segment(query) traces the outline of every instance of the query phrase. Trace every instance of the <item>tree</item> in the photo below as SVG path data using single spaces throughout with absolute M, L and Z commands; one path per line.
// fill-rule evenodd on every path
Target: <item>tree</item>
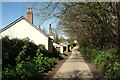
M 115 7 L 116 3 L 98 3 L 100 2 L 93 3 L 87 2 L 89 3 L 79 3 L 75 2 L 67 3 L 60 3 L 57 2 L 53 3 L 43 3 L 47 6 L 37 9 L 39 8 L 33 8 L 37 10 L 36 14 L 40 14 L 38 15 L 42 20 L 43 18 L 42 22 L 43 21 L 46 19 L 53 18 L 57 19 L 59 23 L 58 23 L 59 25 L 67 35 L 71 37 L 75 37 L 82 46 L 89 46 L 102 48 L 106 48 L 113 47 L 115 45 L 116 45 L 117 40 L 117 36 L 116 17 Z
M 116 5 L 116 9 L 117 17 L 117 24 L 118 32 L 118 36 L 117 41 L 118 39 L 117 43 L 118 41 L 118 51 L 117 52 L 120 57 L 119 53 L 120 51 L 120 3 L 119 1 Z
M 62 18 L 61 16 L 60 21 L 63 27 L 68 34 L 72 36 L 72 37 L 76 35 L 79 42 L 79 43 L 83 43 L 84 44 L 85 42 L 85 45 L 94 45 L 95 47 L 99 47 L 103 48 L 107 46 L 109 46 L 109 47 L 114 43 L 116 43 L 116 39 L 117 33 L 116 35 L 117 30 L 117 26 L 116 28 L 115 23 L 116 25 L 115 20 L 113 17 L 115 16 L 114 11 L 114 7 L 112 7 L 116 4 L 112 3 L 76 3 L 76 5 L 68 9 L 70 10 L 66 11 L 66 14 L 62 15 Z M 68 4 L 71 5 L 71 4 L 72 3 Z M 111 37 L 113 38 L 110 38 Z

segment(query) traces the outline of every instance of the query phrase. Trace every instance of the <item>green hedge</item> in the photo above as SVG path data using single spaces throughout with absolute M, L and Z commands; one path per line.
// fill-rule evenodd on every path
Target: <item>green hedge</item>
M 24 50 L 16 57 L 17 63 L 17 65 L 13 67 L 14 66 L 10 66 L 4 69 L 3 72 L 3 80 L 6 79 L 6 80 L 9 79 L 25 80 L 31 79 L 35 78 L 33 79 L 38 79 L 42 78 L 44 73 L 49 71 L 57 62 L 58 61 L 54 58 L 45 57 L 42 53 L 41 54 L 39 48 L 37 51 L 36 57 L 35 55 L 34 59 L 32 59 L 28 56 L 26 59 L 26 61 L 22 60 L 21 60 L 24 56 L 24 51 L 26 50 Z
M 95 64 L 96 64 L 97 68 L 101 71 L 108 80 L 116 80 L 120 79 L 120 60 L 116 55 L 115 57 L 116 49 L 112 48 L 114 49 L 109 50 L 105 50 L 97 49 L 90 48 L 86 47 L 88 48 L 82 48 L 80 49 L 81 53 L 82 53 L 88 58 Z
M 30 39 L 22 39 L 24 40 L 16 39 L 9 39 L 9 37 L 5 37 L 3 38 L 2 39 L 2 65 L 3 63 L 2 69 L 3 73 L 2 71 L 2 76 L 3 80 L 7 80 L 10 79 L 14 80 L 18 79 L 16 80 L 26 80 L 34 78 L 42 78 L 44 73 L 49 71 L 57 62 L 56 56 L 59 57 L 58 55 L 54 56 L 54 54 L 50 55 L 43 45 L 38 45 L 38 46 L 33 43 L 28 40 Z

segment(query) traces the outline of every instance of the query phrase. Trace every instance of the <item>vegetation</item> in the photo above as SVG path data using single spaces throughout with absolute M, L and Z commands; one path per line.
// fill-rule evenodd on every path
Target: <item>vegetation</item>
M 119 60 L 120 54 L 119 56 L 120 50 L 120 9 L 120 2 L 90 2 L 84 3 L 80 2 L 62 3 L 55 2 L 57 3 L 45 3 L 48 4 L 44 7 L 37 9 L 33 7 L 33 9 L 35 9 L 38 14 L 40 14 L 44 13 L 43 15 L 39 16 L 42 20 L 40 21 L 53 17 L 58 19 L 58 23 L 59 27 L 61 27 L 66 34 L 72 38 L 76 38 L 79 43 L 80 48 L 84 49 L 82 51 L 88 58 L 92 60 L 103 73 L 106 77 L 112 80 L 113 79 L 119 79 L 120 74 L 120 68 L 119 70 L 120 64 L 120 58 Z M 43 16 L 44 16 L 44 18 L 40 17 Z
M 115 47 L 113 46 L 117 44 L 118 30 L 119 27 L 115 24 L 118 24 L 119 18 L 119 3 L 115 2 L 114 3 L 108 2 L 107 3 L 103 2 L 91 2 L 85 3 L 79 2 L 63 3 L 57 2 L 53 3 L 52 2 L 48 3 L 34 3 L 31 5 L 34 5 L 33 8 L 36 12 L 36 16 L 40 18 L 38 19 L 41 19 L 41 23 L 48 19 L 53 18 L 58 20 L 58 27 L 61 27 L 66 34 L 71 37 L 77 39 L 81 47 L 82 46 L 88 46 L 104 48 Z M 41 4 L 44 5 L 40 7 Z
M 3 70 L 2 75 L 3 80 L 5 79 L 6 80 L 10 79 L 15 80 L 13 79 L 22 80 L 26 80 L 35 78 L 37 79 L 38 77 L 38 79 L 43 77 L 44 73 L 49 71 L 57 62 L 57 59 L 61 58 L 60 55 L 56 55 L 48 53 L 48 52 L 43 45 L 40 45 L 38 46 L 31 42 L 27 39 L 19 40 L 21 39 L 9 39 L 8 37 L 4 37 L 3 39 L 2 37 L 2 65 L 3 63 L 2 70 Z M 50 55 L 47 55 L 48 54 Z
M 120 50 L 120 2 L 86 2 L 88 3 L 77 2 L 65 3 L 67 2 L 62 3 L 56 2 L 53 3 L 51 2 L 49 3 L 36 3 L 32 4 L 33 8 L 36 13 L 35 15 L 39 18 L 41 22 L 39 23 L 42 23 L 49 19 L 53 18 L 57 20 L 58 20 L 58 27 L 63 29 L 64 32 L 72 39 L 72 38 L 77 40 L 81 49 L 80 51 L 94 63 L 97 65 L 97 66 L 105 76 L 107 78 L 111 80 L 118 79 L 120 78 L 120 54 L 119 56 Z M 32 67 L 36 67 L 35 70 L 33 72 L 41 66 L 44 68 L 40 72 L 41 75 L 45 70 L 46 69 L 42 64 L 48 65 L 47 63 L 49 63 L 49 59 L 53 60 L 54 63 L 54 60 L 52 55 L 51 58 L 47 58 L 51 55 L 48 55 L 46 50 L 44 48 L 43 50 L 38 48 L 39 47 L 33 44 L 34 43 L 29 43 L 29 46 L 28 44 L 25 39 L 25 43 L 24 43 L 20 40 L 19 39 L 16 43 L 16 40 L 10 40 L 10 44 L 8 40 L 6 38 L 5 43 L 3 39 L 3 44 L 3 71 L 8 71 L 4 74 L 10 76 L 9 72 L 13 74 L 13 73 L 17 73 L 11 76 L 18 75 L 18 72 L 20 73 L 19 75 L 23 74 L 23 73 L 18 71 L 20 71 L 27 71 L 27 67 L 26 69 L 25 66 L 28 65 Z M 38 66 L 34 66 L 30 64 L 36 65 L 37 60 L 42 60 L 42 58 L 45 62 Z M 56 29 L 55 35 L 56 37 L 56 42 L 59 42 L 58 37 L 59 32 L 58 34 L 57 32 L 61 29 Z M 32 53 L 36 53 L 36 51 L 41 54 L 42 53 L 43 55 L 34 54 Z M 31 74 L 26 76 L 31 76 L 32 72 L 32 69 L 29 73 Z M 20 69 L 24 67 L 24 70 L 20 70 Z M 19 44 L 20 47 L 15 47 Z M 15 43 L 17 45 L 12 45 Z M 25 56 L 23 58 L 22 54 L 23 55 Z M 61 40 L 65 40 L 63 39 L 61 38 Z M 53 56 L 55 57 L 58 55 Z M 27 63 L 29 62 L 32 64 Z M 31 49 L 35 48 L 34 49 L 34 50 Z M 23 65 L 22 66 L 22 67 L 19 66 Z M 38 6 L 41 5 L 43 6 Z
M 116 80 L 120 78 L 120 62 L 119 57 L 115 56 L 112 55 L 116 53 L 116 49 L 114 48 L 108 50 L 98 49 L 91 48 L 87 47 L 88 48 L 81 48 L 80 51 L 88 58 L 95 64 L 96 64 L 97 67 L 103 74 L 108 80 Z

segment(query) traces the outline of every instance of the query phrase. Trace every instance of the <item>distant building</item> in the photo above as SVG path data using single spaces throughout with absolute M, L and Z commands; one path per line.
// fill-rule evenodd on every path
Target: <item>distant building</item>
M 68 42 L 64 42 L 59 44 L 62 46 L 63 46 L 63 52 L 70 52 L 71 51 L 70 48 L 71 50 L 70 46 L 71 47 L 69 43 Z
M 61 53 L 64 53 L 63 48 L 64 47 L 56 43 L 53 43 L 53 45 L 56 49 L 58 51 Z
M 27 20 L 26 18 L 22 16 L 16 20 L 14 21 L 10 24 L 1 30 L 0 29 L 0 33 L 2 37 L 7 36 L 12 39 L 13 38 L 23 39 L 24 38 L 28 38 L 36 44 L 38 45 L 41 44 L 45 45 L 45 48 L 50 52 L 54 51 L 52 50 L 53 48 L 53 39 L 51 35 L 49 34 L 49 35 L 45 33 L 38 27 L 33 24 L 33 15 L 32 8 L 28 8 L 27 11 Z M 50 32 L 51 32 L 51 28 L 52 29 L 50 25 L 49 33 Z M 50 35 L 50 37 L 48 36 Z

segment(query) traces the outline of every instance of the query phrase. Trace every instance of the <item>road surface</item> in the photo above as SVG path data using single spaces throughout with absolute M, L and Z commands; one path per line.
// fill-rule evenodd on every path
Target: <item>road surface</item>
M 84 59 L 80 53 L 80 52 L 77 51 L 77 48 L 79 47 L 74 47 L 72 51 L 72 54 L 71 55 L 61 67 L 58 71 L 53 77 L 56 78 L 74 78 L 85 79 L 89 80 L 87 79 L 92 79 L 93 77 L 92 73 L 90 71 L 88 66 L 84 60 Z

